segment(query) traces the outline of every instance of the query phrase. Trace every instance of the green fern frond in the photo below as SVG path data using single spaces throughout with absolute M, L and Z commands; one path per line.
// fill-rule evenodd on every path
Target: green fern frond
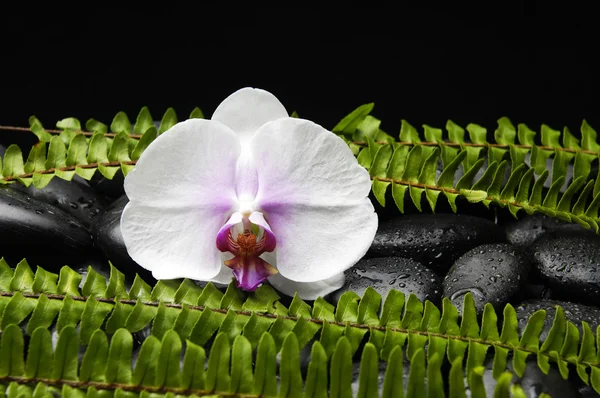
M 523 376 L 527 357 L 535 357 L 541 370 L 547 374 L 550 362 L 557 363 L 562 376 L 566 378 L 574 367 L 580 378 L 600 392 L 600 352 L 595 344 L 600 338 L 600 328 L 594 333 L 585 321 L 581 326 L 583 333 L 573 324 L 565 320 L 563 311 L 558 307 L 552 327 L 545 341 L 539 339 L 546 314 L 542 309 L 531 316 L 522 334 L 518 333 L 516 312 L 510 304 L 504 308 L 502 324 L 498 326 L 498 316 L 490 303 L 486 304 L 481 321 L 477 317 L 473 299 L 469 294 L 465 296 L 461 318 L 457 309 L 445 298 L 440 309 L 429 301 L 421 302 L 413 294 L 408 297 L 398 291 L 391 291 L 384 300 L 375 290 L 369 287 L 362 298 L 352 292 L 344 293 L 335 307 L 319 297 L 312 306 L 295 297 L 288 308 L 279 302 L 279 296 L 268 286 L 261 286 L 256 292 L 246 295 L 231 283 L 224 294 L 211 284 L 201 288 L 190 281 L 159 281 L 153 289 L 138 277 L 127 292 L 123 275 L 113 266 L 108 281 L 90 267 L 81 289 L 82 276 L 68 267 L 63 267 L 59 276 L 38 268 L 34 274 L 24 259 L 14 270 L 0 259 L 0 326 L 3 336 L 21 331 L 16 325 L 22 325 L 30 338 L 54 325 L 59 333 L 79 327 L 78 341 L 89 348 L 105 342 L 106 336 L 125 336 L 142 330 L 152 324 L 149 353 L 160 352 L 157 343 L 168 338 L 172 347 L 180 347 L 184 340 L 201 348 L 212 340 L 211 353 L 220 352 L 227 358 L 234 355 L 229 350 L 241 335 L 245 339 L 240 345 L 240 362 L 248 362 L 253 351 L 266 358 L 257 367 L 260 377 L 254 375 L 253 389 L 272 392 L 275 375 L 273 362 L 278 354 L 297 358 L 297 351 L 312 343 L 313 356 L 330 363 L 332 370 L 351 366 L 351 358 L 358 350 L 367 363 L 361 363 L 361 373 L 369 374 L 362 383 L 365 394 L 372 389 L 374 366 L 380 359 L 388 362 L 389 372 L 395 372 L 393 362 L 404 348 L 407 358 L 420 364 L 408 387 L 421 391 L 425 359 L 431 368 L 431 380 L 442 380 L 437 370 L 446 359 L 460 376 L 449 379 L 462 382 L 464 370 L 468 381 L 476 386 L 488 351 L 494 353 L 494 378 L 501 378 L 510 357 L 515 374 Z M 338 383 L 339 391 L 330 386 L 330 396 L 343 396 L 348 389 L 348 373 L 330 374 L 330 383 Z M 321 365 L 313 364 L 315 376 L 306 378 L 306 388 L 318 393 L 314 383 L 322 382 Z M 249 375 L 230 376 L 222 385 L 247 385 Z M 292 380 L 298 380 L 295 362 L 285 369 Z M 17 363 L 0 369 L 21 369 Z M 8 373 L 0 371 L 0 383 Z M 119 359 L 131 362 L 130 355 Z M 106 348 L 96 347 L 96 351 L 106 352 Z M 211 392 L 219 384 L 209 384 Z
M 423 194 L 433 212 L 442 192 L 453 211 L 457 212 L 456 199 L 462 197 L 473 203 L 480 202 L 489 207 L 491 203 L 507 208 L 516 217 L 521 209 L 530 214 L 539 212 L 570 222 L 576 222 L 599 233 L 600 179 L 598 175 L 591 175 L 592 164 L 600 155 L 600 145 L 595 131 L 584 121 L 581 128 L 582 138 L 581 143 L 565 128 L 562 134 L 543 124 L 540 135 L 541 145 L 535 143 L 536 133 L 523 124 L 516 129 L 507 117 L 500 118 L 494 134 L 495 143 L 487 143 L 487 130 L 473 123 L 466 126 L 470 141 L 465 139 L 465 130 L 451 121 L 446 124 L 447 138 L 441 130 L 425 125 L 423 135 L 403 120 L 398 143 L 379 128 L 379 121 L 369 114 L 373 107 L 369 104 L 358 108 L 340 122 L 333 130 L 344 138 L 357 155 L 358 162 L 369 170 L 372 180 L 372 192 L 382 206 L 386 206 L 386 195 L 391 186 L 392 197 L 399 210 L 403 213 L 407 192 L 415 207 L 421 212 Z M 549 176 L 546 163 L 552 158 L 550 189 L 545 189 L 544 184 Z M 570 166 L 573 170 L 573 178 L 565 185 L 565 177 Z M 505 180 L 505 170 L 510 167 L 509 177 Z M 459 179 L 459 170 L 464 171 Z M 438 174 L 438 163 L 442 168 Z
M 112 179 L 120 169 L 125 176 L 134 166 L 142 153 L 155 138 L 177 123 L 178 119 L 174 110 L 170 108 L 165 112 L 157 130 L 148 108 L 144 107 L 139 113 L 133 126 L 125 113 L 119 112 L 114 118 L 110 127 L 94 119 L 88 120 L 85 125 L 86 131 L 82 130 L 80 121 L 74 118 L 63 119 L 56 124 L 57 130 L 46 130 L 38 119 L 34 116 L 29 119 L 30 129 L 40 141 L 32 147 L 25 161 L 21 149 L 16 145 L 12 145 L 8 148 L 0 165 L 1 174 L 0 183 L 5 184 L 17 181 L 27 186 L 32 184 L 39 189 L 45 187 L 55 176 L 70 181 L 76 174 L 87 180 L 91 179 L 97 169 L 105 178 Z M 203 118 L 202 110 L 195 108 L 189 118 Z
M 581 129 L 581 142 L 565 128 L 562 133 L 543 124 L 539 135 L 522 123 L 516 129 L 508 118 L 499 119 L 493 142 L 488 142 L 487 129 L 472 123 L 464 129 L 451 121 L 446 124 L 446 131 L 424 125 L 422 134 L 407 122 L 403 120 L 398 142 L 380 128 L 380 121 L 370 114 L 374 104 L 366 104 L 353 111 L 332 129 L 349 143 L 360 164 L 369 170 L 373 183 L 372 190 L 377 200 L 385 207 L 387 191 L 391 189 L 392 198 L 400 211 L 404 212 L 406 193 L 417 210 L 422 211 L 423 196 L 433 212 L 442 193 L 453 210 L 457 212 L 456 199 L 462 197 L 473 203 L 494 204 L 507 208 L 515 217 L 522 209 L 529 214 L 539 212 L 571 222 L 576 222 L 599 233 L 600 177 L 591 174 L 592 164 L 600 155 L 600 147 L 595 130 L 584 120 Z M 82 131 L 80 122 L 72 117 L 57 122 L 58 130 L 45 130 L 38 118 L 30 117 L 30 128 L 41 140 L 31 150 L 25 162 L 19 147 L 11 144 L 0 164 L 2 175 L 0 183 L 18 182 L 43 188 L 56 176 L 69 181 L 76 174 L 89 180 L 97 170 L 111 180 L 120 169 L 125 176 L 133 167 L 146 147 L 160 134 L 175 124 L 178 120 L 173 108 L 166 111 L 157 130 L 148 108 L 143 107 L 133 124 L 123 112 L 119 112 L 109 126 L 90 118 L 85 125 L 87 131 Z M 573 171 L 573 180 L 565 182 L 565 175 L 570 167 Z M 189 117 L 203 117 L 202 112 L 196 108 Z M 551 174 L 547 169 L 547 162 L 552 159 Z M 504 178 L 509 167 L 509 179 Z
M 44 328 L 37 328 L 27 343 L 18 326 L 12 325 L 3 330 L 0 347 L 0 390 L 9 397 L 59 395 L 66 397 L 77 396 L 176 396 L 265 397 L 349 397 L 353 395 L 352 380 L 352 357 L 348 340 L 342 337 L 335 348 L 329 367 L 319 342 L 314 344 L 305 382 L 297 359 L 300 353 L 295 334 L 289 334 L 285 341 L 278 368 L 273 338 L 266 332 L 262 335 L 256 351 L 256 365 L 252 364 L 252 352 L 249 341 L 243 336 L 237 336 L 232 345 L 224 333 L 217 334 L 208 356 L 203 348 L 189 341 L 182 342 L 175 332 L 169 330 L 161 340 L 153 336 L 146 339 L 137 352 L 137 359 L 133 361 L 133 336 L 125 329 L 120 329 L 110 336 L 99 330 L 95 333 L 80 360 L 79 355 L 79 336 L 73 326 L 61 329 L 55 349 L 50 332 Z M 411 368 L 406 389 L 406 396 L 425 397 L 425 389 L 440 394 L 431 396 L 444 397 L 441 367 L 437 355 L 426 363 L 424 351 L 420 349 L 410 358 Z M 378 375 L 378 356 L 374 345 L 366 343 L 361 358 L 357 397 L 379 396 Z M 396 348 L 385 372 L 385 382 L 381 391 L 384 397 L 395 396 L 404 391 L 402 373 L 403 366 L 402 349 Z M 449 387 L 451 397 L 460 395 L 453 393 L 465 390 L 461 362 L 455 361 L 450 372 Z M 511 374 L 507 372 L 501 375 L 496 388 L 497 396 L 509 397 Z M 468 383 L 473 386 L 482 385 L 481 372 L 474 372 Z M 430 382 L 425 383 L 425 372 Z

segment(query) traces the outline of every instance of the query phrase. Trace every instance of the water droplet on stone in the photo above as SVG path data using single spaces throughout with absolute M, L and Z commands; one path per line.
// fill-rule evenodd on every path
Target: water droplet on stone
M 471 288 L 461 289 L 460 289 L 453 293 L 449 299 L 453 301 L 460 297 L 465 295 L 470 292 L 474 297 L 479 299 L 479 301 L 483 301 L 485 297 L 484 293 L 478 288 L 474 287 Z

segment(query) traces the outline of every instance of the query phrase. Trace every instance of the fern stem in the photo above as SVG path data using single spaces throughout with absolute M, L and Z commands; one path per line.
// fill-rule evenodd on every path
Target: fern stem
M 11 126 L 0 126 L 0 131 L 24 132 L 29 133 L 33 131 L 29 128 L 25 127 Z M 43 130 L 48 133 L 57 135 L 61 134 L 64 130 L 48 129 Z M 73 131 L 77 134 L 82 134 L 86 136 L 92 136 L 95 134 L 92 132 L 80 130 L 76 131 Z M 129 134 L 129 138 L 139 139 L 142 136 L 139 134 Z M 105 133 L 104 136 L 107 137 L 116 137 L 118 133 Z
M 77 168 L 88 169 L 93 169 L 98 168 L 98 166 L 114 167 L 118 167 L 123 164 L 128 165 L 135 165 L 138 161 L 125 161 L 121 162 L 117 161 L 111 162 L 92 163 L 61 167 L 62 168 L 52 168 L 44 170 L 35 171 L 35 172 L 21 174 L 16 176 L 9 176 L 1 178 L 4 181 L 15 181 L 19 179 L 26 178 L 31 178 L 35 174 L 52 174 L 58 171 L 73 171 Z
M 468 143 L 443 142 L 442 145 L 450 147 L 475 147 L 486 148 L 490 147 L 493 148 L 510 149 L 510 147 L 532 149 L 532 145 L 514 144 L 510 145 L 502 144 L 484 143 L 486 144 Z M 565 148 L 557 147 L 558 148 L 547 146 L 536 146 L 542 150 L 554 152 L 556 150 L 575 154 L 579 152 L 596 156 L 600 154 L 600 152 L 590 150 Z M 409 141 L 396 141 L 396 144 L 408 146 L 413 146 L 417 144 L 424 146 L 428 146 L 435 147 L 440 145 L 440 142 L 426 141 L 416 143 Z M 367 147 L 368 143 L 364 141 L 355 141 L 350 143 L 358 146 Z M 375 144 L 385 145 L 389 145 L 389 141 L 376 141 Z
M 204 396 L 217 394 L 222 397 L 249 398 L 256 398 L 260 397 L 259 395 L 221 392 L 193 389 L 187 389 L 168 387 L 158 387 L 135 385 L 119 383 L 111 383 L 88 381 L 85 382 L 61 379 L 31 378 L 11 376 L 0 377 L 0 383 L 6 383 L 15 382 L 18 384 L 35 385 L 40 382 L 48 386 L 59 387 L 66 385 L 73 388 L 80 389 L 85 389 L 90 387 L 94 387 L 99 390 L 106 390 L 113 391 L 119 389 L 126 391 L 138 393 L 144 392 L 157 393 L 167 393 L 171 392 L 179 395 L 189 395 Z
M 371 180 L 378 180 L 384 182 L 393 183 L 410 187 L 414 187 L 424 189 L 435 191 L 446 192 L 451 194 L 455 194 L 459 195 L 461 194 L 460 190 L 438 186 L 439 185 L 430 185 L 421 183 L 411 182 L 404 180 L 400 180 L 391 178 L 383 177 L 377 177 L 371 176 Z M 512 205 L 518 207 L 525 208 L 524 204 L 519 202 L 502 199 L 498 197 L 492 196 L 488 196 L 482 200 L 487 200 L 506 205 Z
M 511 344 L 502 343 L 502 342 L 462 336 L 404 328 L 380 326 L 371 326 L 364 324 L 351 322 L 331 321 L 313 318 L 302 318 L 308 322 L 321 325 L 325 323 L 343 327 L 350 327 L 358 329 L 375 330 L 384 332 L 388 330 L 401 333 L 419 335 L 428 337 L 437 337 L 466 342 L 471 342 L 478 343 L 490 346 L 505 348 L 513 353 L 516 349 L 530 354 L 547 356 L 551 359 L 556 359 L 556 356 L 552 356 L 527 347 L 516 347 Z M 73 300 L 78 301 L 97 300 L 95 301 L 116 305 L 117 302 L 126 305 L 134 306 L 137 300 L 105 298 L 99 297 L 94 298 L 81 296 L 69 296 Z M 248 311 L 239 311 L 232 311 L 239 315 L 251 317 L 252 315 L 265 318 L 290 320 L 297 322 L 302 317 L 280 315 Z M 38 299 L 43 295 L 52 300 L 63 300 L 68 296 L 57 294 L 21 293 L 24 297 Z M 600 362 L 577 361 L 578 358 L 557 356 L 558 358 L 572 364 L 581 364 L 596 367 L 600 367 Z M 188 310 L 199 311 L 209 310 L 224 314 L 231 310 L 220 308 L 213 308 L 204 306 L 188 305 Z M 168 303 L 163 302 L 164 306 L 177 309 L 183 309 L 183 305 L 175 303 Z M 155 302 L 142 301 L 142 304 L 153 307 L 158 307 L 161 303 Z M 12 297 L 14 292 L 0 292 L 0 297 Z

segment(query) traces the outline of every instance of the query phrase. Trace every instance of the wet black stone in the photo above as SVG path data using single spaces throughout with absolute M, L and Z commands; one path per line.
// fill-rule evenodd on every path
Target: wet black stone
M 517 252 L 513 245 L 502 243 L 480 245 L 469 251 L 459 258 L 451 268 L 443 281 L 443 296 L 448 297 L 457 308 L 461 309 L 465 294 L 469 292 L 472 294 L 477 311 L 481 313 L 486 303 L 490 302 L 496 309 L 502 308 L 512 296 L 516 294 L 523 285 L 530 270 L 530 263 L 524 254 Z
M 55 271 L 65 264 L 73 264 L 94 252 L 91 236 L 81 221 L 60 209 L 3 185 L 0 189 L 0 256 L 4 256 L 12 265 L 26 257 L 31 266 L 39 265 L 51 271 Z
M 417 214 L 401 216 L 380 225 L 373 242 L 367 254 L 371 257 L 381 257 L 394 256 L 411 258 L 430 268 L 439 275 L 443 275 L 458 257 L 474 247 L 487 243 L 501 242 L 505 241 L 503 229 L 492 222 L 478 217 L 454 214 Z
M 346 279 L 343 287 L 332 294 L 332 300 L 336 303 L 345 291 L 353 291 L 362 297 L 368 286 L 373 288 L 385 299 L 389 291 L 393 289 L 401 291 L 407 296 L 412 293 L 416 295 L 421 301 L 429 300 L 435 303 L 439 301 L 442 289 L 439 277 L 432 271 L 414 260 L 398 257 L 384 257 L 363 259 L 345 273 Z
M 78 182 L 74 181 L 68 182 L 55 176 L 47 186 L 42 189 L 35 188 L 33 185 L 26 187 L 21 184 L 13 184 L 9 187 L 18 190 L 32 197 L 55 206 L 68 213 L 80 220 L 86 227 L 90 228 L 104 210 L 107 205 L 106 200 L 90 187 L 85 180 L 81 179 Z
M 584 303 L 595 304 L 600 303 L 600 237 L 587 231 L 577 233 L 573 232 L 557 231 L 556 233 L 546 234 L 534 243 L 530 249 L 534 270 L 541 280 L 551 287 L 556 297 L 565 298 L 571 301 L 580 301 Z
M 519 248 L 527 248 L 543 235 L 548 232 L 565 231 L 563 232 L 574 231 L 581 231 L 585 229 L 578 224 L 569 223 L 559 219 L 549 217 L 543 214 L 535 214 L 530 216 L 521 216 L 522 218 L 508 222 L 505 226 L 506 238 L 508 242 Z
M 117 199 L 124 194 L 124 177 L 121 171 L 118 171 L 114 176 L 112 180 L 105 178 L 98 170 L 89 181 L 89 185 L 98 193 L 105 196 L 111 200 Z
M 528 319 L 533 313 L 541 309 L 546 310 L 546 316 L 543 328 L 540 337 L 541 341 L 545 340 L 551 328 L 556 311 L 557 305 L 562 307 L 566 320 L 570 321 L 578 327 L 581 335 L 584 331 L 581 327 L 581 322 L 585 320 L 595 334 L 597 328 L 600 324 L 600 307 L 580 304 L 566 301 L 537 299 L 539 300 L 527 300 L 515 306 L 518 322 L 518 327 L 521 334 L 524 330 Z
M 521 301 L 531 299 L 553 299 L 552 289 L 542 284 L 532 283 L 527 282 L 524 287 L 515 297 Z
M 577 384 L 568 379 L 563 379 L 559 371 L 554 363 L 551 364 L 548 374 L 544 374 L 537 364 L 537 360 L 532 357 L 526 361 L 525 371 L 522 377 L 518 377 L 514 372 L 511 359 L 507 363 L 507 370 L 513 373 L 511 384 L 519 384 L 528 398 L 537 398 L 540 394 L 545 393 L 553 397 L 570 398 L 580 397 Z M 493 397 L 497 382 L 493 377 L 493 356 L 490 355 L 484 364 L 485 370 L 483 374 L 483 381 L 486 394 L 487 397 Z M 471 391 L 468 387 L 468 381 L 465 377 L 466 397 L 473 397 Z

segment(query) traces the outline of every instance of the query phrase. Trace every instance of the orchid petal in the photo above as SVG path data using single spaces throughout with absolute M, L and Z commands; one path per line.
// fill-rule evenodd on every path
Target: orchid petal
M 242 146 L 242 152 L 237 165 L 236 178 L 236 194 L 241 201 L 250 201 L 254 199 L 258 188 L 258 182 L 253 160 L 249 147 L 252 136 L 261 126 L 270 121 L 288 117 L 286 109 L 274 95 L 264 90 L 247 87 L 235 92 L 221 102 L 213 114 L 211 120 L 219 122 L 229 127 L 237 134 Z
M 254 200 L 258 189 L 258 178 L 252 155 L 249 148 L 249 144 L 242 146 L 242 152 L 238 160 L 236 168 L 235 188 L 238 199 L 242 202 L 250 202 Z
M 221 268 L 218 274 L 214 277 L 209 280 L 215 283 L 225 284 L 226 285 L 230 283 L 234 277 L 232 269 L 224 265 L 224 262 L 233 258 L 234 256 L 229 253 L 221 253 L 221 259 L 222 263 Z
M 266 240 L 264 246 L 264 250 L 267 252 L 272 252 L 276 247 L 276 238 L 271 229 L 269 225 L 266 221 L 263 214 L 259 212 L 252 212 L 249 217 L 250 222 L 263 228 L 266 236 Z
M 296 292 L 300 298 L 304 300 L 314 300 L 319 297 L 323 297 L 343 287 L 345 279 L 344 273 L 340 273 L 324 280 L 309 282 L 297 282 L 287 279 L 280 274 L 282 273 L 278 273 L 269 277 L 268 280 L 271 285 L 280 292 L 289 296 L 293 297 Z
M 170 207 L 186 207 L 202 205 L 210 207 L 230 208 L 236 199 L 234 181 L 236 163 L 241 151 L 240 144 L 234 132 L 222 124 L 213 121 L 200 119 L 191 119 L 177 124 L 156 138 L 142 154 L 135 167 L 127 176 L 124 183 L 125 191 L 130 201 L 140 201 L 157 206 Z
M 285 108 L 277 98 L 269 92 L 264 90 L 247 87 L 235 92 L 221 102 L 213 114 L 211 120 L 217 121 L 227 126 L 237 133 L 243 144 L 248 139 L 265 123 L 289 116 Z
M 252 149 L 259 180 L 259 188 L 255 202 L 256 209 L 264 213 L 273 233 L 277 237 L 276 266 L 283 277 L 298 282 L 313 282 L 327 279 L 348 269 L 364 256 L 372 242 L 377 228 L 377 216 L 368 195 L 371 186 L 370 175 L 357 162 L 348 146 L 338 137 L 316 124 L 300 119 L 287 118 L 268 123 L 257 131 L 252 141 Z
M 215 238 L 236 204 L 234 180 L 237 159 L 240 152 L 240 145 L 234 132 L 217 122 L 197 119 L 193 119 L 178 124 L 157 138 L 141 156 L 135 168 L 125 179 L 125 191 L 130 200 L 123 212 L 121 219 L 121 228 L 127 249 L 131 257 L 141 266 L 151 271 L 156 279 L 170 279 L 184 277 L 200 280 L 208 280 L 216 276 L 221 270 L 221 256 L 215 244 Z

